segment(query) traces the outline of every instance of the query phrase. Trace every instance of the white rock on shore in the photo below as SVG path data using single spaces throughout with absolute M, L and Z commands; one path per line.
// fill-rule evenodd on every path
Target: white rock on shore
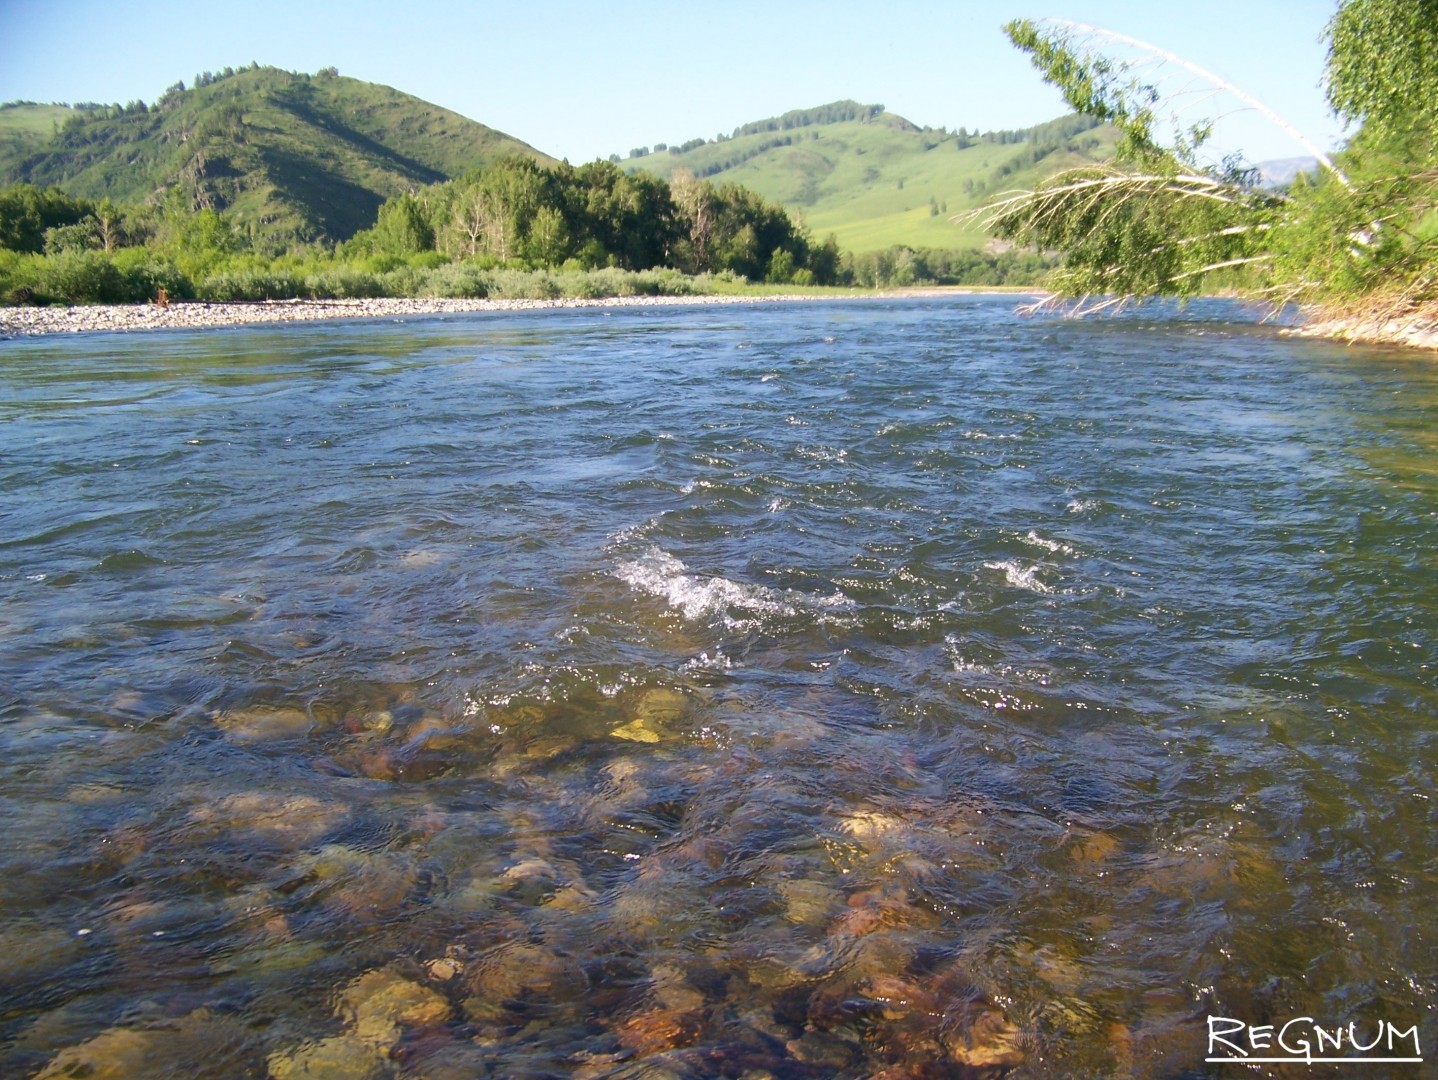
M 811 296 L 638 296 L 595 299 L 403 299 L 294 300 L 253 303 L 176 302 L 164 307 L 148 304 L 0 308 L 0 338 L 79 332 L 122 332 L 157 329 L 191 329 L 234 325 L 346 318 L 385 318 L 470 312 L 533 310 L 554 308 L 629 307 L 765 303 L 816 298 Z

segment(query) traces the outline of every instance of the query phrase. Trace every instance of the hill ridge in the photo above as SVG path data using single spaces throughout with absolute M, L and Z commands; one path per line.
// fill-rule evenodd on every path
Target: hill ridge
M 0 110 L 0 182 L 56 186 L 74 196 L 135 202 L 187 196 L 194 206 L 228 210 L 241 228 L 282 241 L 341 240 L 372 224 L 381 202 L 412 188 L 450 179 L 504 156 L 519 155 L 547 163 L 555 160 L 518 139 L 391 87 L 343 76 L 331 67 L 312 75 L 256 64 L 198 77 L 191 88 L 176 82 L 151 106 L 137 100 L 123 106 L 72 108 L 48 139 L 23 134 L 27 111 L 48 110 L 53 119 L 55 106 L 16 105 Z
M 979 226 L 956 227 L 949 218 L 981 204 L 988 196 L 1006 188 L 1029 185 L 1059 169 L 1108 158 L 1117 133 L 1089 117 L 1070 115 L 1025 128 L 973 132 L 921 126 L 878 105 L 863 105 L 849 98 L 736 126 L 733 135 L 691 140 L 678 146 L 637 147 L 622 164 L 631 171 L 644 170 L 667 180 L 684 170 L 710 182 L 740 184 L 802 216 L 815 235 L 835 234 L 842 248 L 860 253 L 896 246 L 974 249 L 990 241 Z

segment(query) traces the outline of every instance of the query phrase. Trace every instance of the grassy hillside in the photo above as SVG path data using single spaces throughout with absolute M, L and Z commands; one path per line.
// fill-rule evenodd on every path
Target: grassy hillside
M 68 105 L 46 105 L 27 102 L 12 102 L 0 105 L 0 160 L 22 157 L 42 147 L 74 112 Z
M 899 245 L 940 248 L 981 247 L 989 238 L 976 227 L 959 228 L 948 219 L 1004 189 L 1027 186 L 1055 171 L 1110 156 L 1115 133 L 1081 117 L 1067 117 L 1020 131 L 968 135 L 918 126 L 875 105 L 840 102 L 742 126 L 732 138 L 661 149 L 627 160 L 624 167 L 644 169 L 667 179 L 682 168 L 718 184 L 737 182 L 801 215 L 815 237 L 835 233 L 842 248 L 860 253 Z
M 552 160 L 521 141 L 397 90 L 325 72 L 312 76 L 258 66 L 217 77 L 203 77 L 195 88 L 173 87 L 157 104 L 56 112 L 59 107 L 22 105 L 0 109 L 0 182 L 58 186 L 71 195 L 129 203 L 159 198 L 176 189 L 195 206 L 227 210 L 240 229 L 281 239 L 343 239 L 372 224 L 383 200 L 414 187 L 450 178 L 503 156 L 521 155 L 545 162 Z

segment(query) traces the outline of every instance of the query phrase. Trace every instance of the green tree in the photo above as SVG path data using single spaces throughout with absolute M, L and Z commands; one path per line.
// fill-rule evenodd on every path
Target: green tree
M 1149 60 L 1177 63 L 1250 103 L 1241 90 L 1154 46 L 1092 28 L 1014 21 L 1004 29 L 1077 111 L 1116 126 L 1122 134 L 1114 164 L 1060 173 L 1031 192 L 1009 195 L 985 208 L 991 225 L 1000 236 L 1064 253 L 1066 262 L 1051 281 L 1061 297 L 1103 296 L 1093 307 L 1159 294 L 1185 296 L 1209 286 L 1216 274 L 1242 267 L 1247 288 L 1270 299 L 1332 304 L 1383 294 L 1398 309 L 1432 301 L 1438 283 L 1431 216 L 1438 201 L 1432 136 L 1438 111 L 1438 0 L 1344 0 L 1329 27 L 1328 85 L 1331 102 L 1341 114 L 1364 125 L 1337 163 L 1318 152 L 1325 174 L 1284 194 L 1267 191 L 1239 159 L 1204 160 L 1211 123 L 1162 126 L 1175 115 L 1156 84 L 1137 77 L 1141 68 L 1106 53 L 1093 44 L 1097 34 L 1109 46 L 1139 48 Z
M 361 237 L 353 238 L 360 242 L 359 246 L 373 253 L 405 256 L 433 250 L 435 246 L 435 233 L 424 205 L 415 194 L 406 192 L 382 204 L 378 213 L 375 225 Z
M 45 249 L 47 229 L 78 225 L 94 211 L 94 205 L 85 200 L 72 198 L 55 187 L 43 189 L 33 184 L 19 184 L 0 190 L 0 247 L 19 252 L 40 253 Z
M 1326 71 L 1326 87 L 1330 103 L 1339 115 L 1363 126 L 1366 136 L 1384 142 L 1400 141 L 1410 148 L 1421 147 L 1430 161 L 1434 152 L 1432 137 L 1438 125 L 1438 0 L 1345 0 L 1331 21 L 1327 31 L 1330 47 Z

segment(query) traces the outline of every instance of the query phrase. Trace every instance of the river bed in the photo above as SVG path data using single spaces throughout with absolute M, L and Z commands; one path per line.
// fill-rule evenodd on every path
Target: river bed
M 1407 1030 L 1392 1053 L 1430 1055 L 1436 1038 L 1435 722 L 1438 718 L 1438 369 L 1422 353 L 1289 339 L 1222 301 L 1092 323 L 1018 316 L 1003 296 L 514 312 L 0 342 L 0 1075 L 22 1076 L 763 1077 L 1233 1076 L 1212 1021 Z M 1275 1063 L 1257 1074 L 1310 1075 L 1309 1066 Z

